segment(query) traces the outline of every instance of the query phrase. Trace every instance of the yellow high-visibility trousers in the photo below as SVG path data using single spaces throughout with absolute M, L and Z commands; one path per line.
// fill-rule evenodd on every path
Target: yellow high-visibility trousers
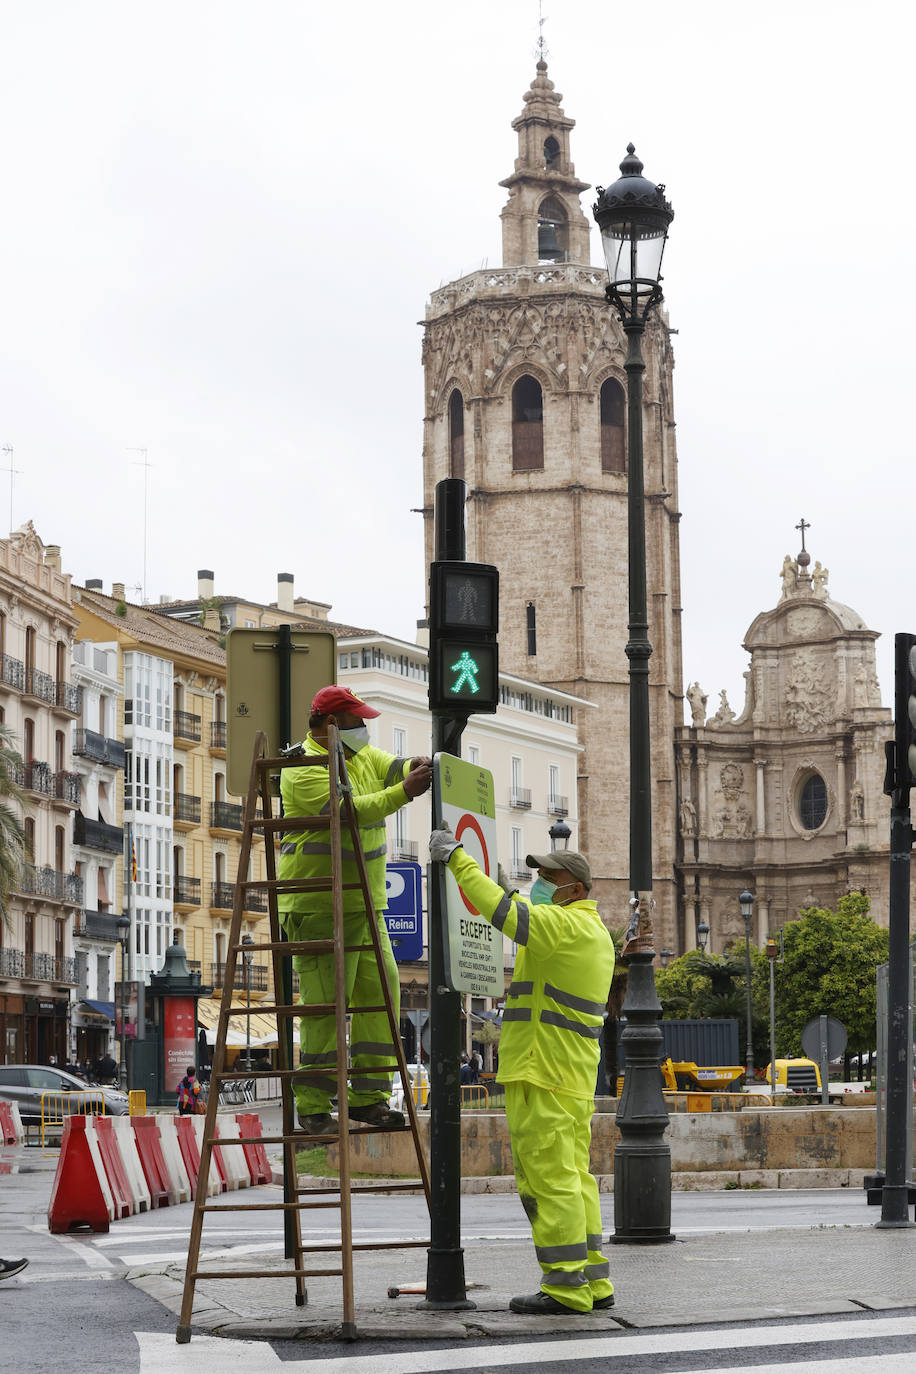
M 391 1092 L 395 1055 L 387 1013 L 383 1010 L 375 1013 L 353 1013 L 350 1023 L 350 1075 L 348 1101 L 350 1106 L 367 1106 L 377 1102 L 387 1102 Z M 333 1014 L 300 1018 L 300 1066 L 311 1069 L 328 1068 L 328 1075 L 294 1087 L 297 1110 L 302 1116 L 329 1113 L 331 1098 L 337 1095 L 336 1067 L 337 1053 L 335 1018 Z M 384 999 L 380 972 L 373 949 L 345 954 L 346 1006 L 384 1006 Z M 334 956 L 329 954 L 295 955 L 292 961 L 299 978 L 299 1000 L 303 1005 L 335 1004 Z M 329 939 L 333 935 L 333 917 L 287 912 L 284 925 L 291 940 Z M 396 1025 L 399 1019 L 399 977 L 384 919 L 377 913 L 379 937 L 393 1003 Z M 344 914 L 344 941 L 347 946 L 370 943 L 365 910 Z M 386 1073 L 368 1073 L 364 1070 L 386 1066 Z
M 580 1099 L 523 1082 L 506 1083 L 506 1113 L 520 1198 L 530 1221 L 538 1261 L 542 1269 L 541 1290 L 574 1311 L 590 1311 L 594 1302 L 613 1293 L 608 1261 L 601 1251 L 602 1236 L 598 1185 L 589 1171 L 589 1150 L 594 1099 Z

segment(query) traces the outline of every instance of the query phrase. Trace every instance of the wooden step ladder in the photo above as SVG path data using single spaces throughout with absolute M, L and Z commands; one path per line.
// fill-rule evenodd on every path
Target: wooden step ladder
M 306 1278 L 341 1276 L 343 1295 L 342 1339 L 356 1340 L 353 1287 L 353 1251 L 428 1247 L 428 1240 L 352 1244 L 351 1195 L 365 1193 L 424 1190 L 429 1207 L 430 1187 L 427 1162 L 419 1138 L 416 1108 L 381 948 L 374 907 L 342 745 L 333 718 L 328 727 L 328 754 L 312 755 L 299 751 L 283 757 L 267 757 L 267 735 L 256 736 L 250 777 L 200 1161 L 180 1317 L 176 1333 L 178 1344 L 190 1341 L 195 1286 L 200 1279 L 293 1278 L 296 1306 L 307 1304 Z M 347 1012 L 387 1012 L 395 1062 L 360 1070 L 360 1074 L 400 1075 L 409 1120 L 402 1127 L 350 1126 L 348 1109 Z M 275 1005 L 258 1005 L 258 1013 L 277 1016 L 280 1072 L 226 1071 L 226 1038 L 230 1017 L 239 1013 L 232 1005 L 237 969 L 242 967 L 242 955 L 267 950 L 272 960 Z M 282 1211 L 290 1269 L 200 1269 L 200 1247 L 205 1216 L 215 1212 Z M 223 1149 L 253 1143 L 282 1144 L 287 1185 L 282 1203 L 208 1203 L 206 1186 L 214 1143 Z M 282 1133 L 278 1136 L 215 1137 L 220 1088 L 225 1082 L 280 1076 L 282 1087 Z M 421 1182 L 365 1184 L 351 1189 L 349 1136 L 383 1131 L 411 1131 Z M 328 770 L 329 808 L 322 816 L 274 817 L 270 779 L 288 767 L 322 767 Z M 331 850 L 330 877 L 280 881 L 276 876 L 276 837 L 311 830 L 328 830 Z M 332 938 L 297 942 L 285 939 L 278 920 L 278 893 L 332 892 Z M 336 1021 L 337 1063 L 309 1069 L 290 1064 L 289 1018 L 333 1014 Z M 315 1136 L 295 1124 L 292 1084 L 333 1075 L 337 1080 L 338 1134 Z M 335 977 L 335 1003 L 306 1006 L 292 1001 L 291 955 L 333 953 Z M 383 1006 L 348 1007 L 346 1001 L 345 954 L 372 949 L 376 956 L 383 993 Z M 311 1140 L 326 1144 L 339 1142 L 339 1186 L 298 1187 L 295 1150 Z M 302 1245 L 301 1211 L 314 1208 L 339 1208 L 341 1242 Z M 271 940 L 242 946 L 241 924 L 248 891 L 267 891 Z M 343 892 L 358 888 L 362 891 L 371 943 L 347 946 L 344 940 Z M 253 839 L 260 832 L 265 838 L 267 879 L 248 878 Z M 359 882 L 342 882 L 342 834 L 356 857 Z M 340 1268 L 310 1268 L 306 1256 L 331 1252 L 340 1254 Z

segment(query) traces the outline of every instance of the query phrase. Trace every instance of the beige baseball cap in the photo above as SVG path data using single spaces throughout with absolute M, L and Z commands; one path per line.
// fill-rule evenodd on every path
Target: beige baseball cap
M 589 890 L 593 884 L 589 865 L 585 856 L 577 852 L 568 851 L 552 851 L 545 855 L 528 854 L 525 861 L 530 868 L 541 868 L 547 870 L 561 870 L 567 872 Z

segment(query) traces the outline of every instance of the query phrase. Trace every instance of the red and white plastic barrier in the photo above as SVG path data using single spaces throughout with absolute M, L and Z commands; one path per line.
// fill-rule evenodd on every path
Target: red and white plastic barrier
M 18 1131 L 16 1120 L 19 1116 L 18 1107 L 15 1108 L 17 1118 L 14 1118 L 13 1111 L 14 1104 L 4 1101 L 0 1101 L 0 1143 L 7 1145 L 22 1143 L 23 1136 L 21 1118 L 18 1121 Z
M 59 1234 L 83 1225 L 100 1232 L 108 1231 L 111 1221 L 157 1206 L 165 1206 L 189 1200 L 197 1183 L 204 1126 L 203 1117 L 136 1116 L 119 1118 L 68 1116 L 64 1121 L 62 1145 L 48 1210 L 49 1230 Z M 218 1146 L 212 1145 L 207 1195 L 273 1180 L 262 1144 Z M 223 1123 L 223 1138 L 227 1141 L 261 1135 L 261 1123 L 257 1113 L 246 1113 Z

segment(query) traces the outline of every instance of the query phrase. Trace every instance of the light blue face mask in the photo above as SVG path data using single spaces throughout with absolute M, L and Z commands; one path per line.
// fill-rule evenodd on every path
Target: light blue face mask
M 571 882 L 560 887 L 539 876 L 532 885 L 529 895 L 529 900 L 536 905 L 554 903 L 556 892 L 575 885 Z
M 357 753 L 369 744 L 369 734 L 368 727 L 364 724 L 357 727 L 339 730 L 339 735 L 342 742 L 351 753 Z

